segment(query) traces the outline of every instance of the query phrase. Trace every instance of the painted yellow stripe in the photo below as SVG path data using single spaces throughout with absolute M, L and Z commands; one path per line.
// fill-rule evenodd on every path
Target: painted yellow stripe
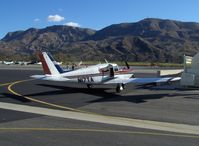
M 107 133 L 111 133 L 126 134 L 130 134 L 143 135 L 160 136 L 168 136 L 173 137 L 190 138 L 194 138 L 199 139 L 199 136 L 195 135 L 190 135 L 174 134 L 164 133 L 156 132 L 152 132 L 136 131 L 130 131 L 114 130 L 98 129 L 82 129 L 66 128 L 0 128 L 0 132 L 5 131 L 62 131 L 79 132 L 90 132 Z
M 4 83 L 0 84 L 0 88 L 2 86 L 6 86 L 16 82 L 18 81 L 14 81 L 12 82 Z M 36 79 L 28 79 L 26 80 L 20 80 L 20 82 L 22 82 L 34 80 Z
M 22 80 L 13 82 L 8 86 L 8 90 L 13 94 L 24 98 L 31 101 L 45 105 L 56 108 L 64 110 L 69 110 L 71 111 L 85 113 L 95 115 L 105 116 L 105 115 L 100 114 L 87 111 L 73 108 L 59 105 L 47 102 L 40 100 L 27 96 L 21 95 L 23 94 L 18 93 L 12 89 L 13 86 L 20 83 L 29 81 L 34 80 L 36 79 L 29 79 L 27 80 Z M 113 118 L 110 116 L 106 116 L 107 117 Z
M 0 84 L 0 87 L 9 85 L 10 84 L 14 82 L 10 82 L 8 83 L 4 83 Z
M 61 109 L 68 110 L 81 113 L 85 113 L 89 114 L 103 117 L 107 118 L 107 117 L 114 120 L 115 118 L 123 120 L 125 119 L 125 121 L 129 121 L 133 120 L 133 119 L 122 117 L 120 117 L 108 116 L 96 113 L 89 112 L 82 110 L 72 108 L 58 105 L 46 102 L 36 99 L 26 96 L 24 96 L 16 92 L 12 89 L 13 86 L 19 83 L 25 82 L 26 81 L 30 81 L 28 80 L 24 80 L 20 81 L 17 81 L 13 83 L 8 86 L 8 90 L 12 93 L 18 96 L 20 96 L 31 101 L 32 101 L 42 104 L 47 105 L 53 107 L 59 108 Z M 162 126 L 162 123 L 160 122 L 155 122 L 155 125 L 158 126 Z M 149 121 L 143 120 L 139 120 L 143 123 L 147 122 Z M 170 128 L 170 126 L 165 124 L 164 123 L 164 127 L 166 127 Z M 150 121 L 148 122 L 152 122 L 154 121 Z M 175 124 L 174 122 L 173 124 Z
M 26 96 L 20 94 L 16 92 L 11 88 L 16 84 L 28 81 L 31 81 L 29 80 L 20 80 L 22 81 L 17 81 L 12 83 L 8 86 L 8 90 L 15 95 L 20 96 L 28 100 L 42 104 L 53 107 L 61 109 L 73 111 L 80 112 L 84 112 L 85 114 L 85 111 L 83 111 L 76 109 L 72 108 L 59 105 L 51 103 L 50 103 L 36 99 Z

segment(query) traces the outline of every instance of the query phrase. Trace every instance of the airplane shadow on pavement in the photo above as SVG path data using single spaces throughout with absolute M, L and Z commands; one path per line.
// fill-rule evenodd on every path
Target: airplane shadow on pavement
M 55 89 L 57 90 L 52 90 L 41 92 L 29 94 L 24 95 L 24 96 L 35 97 L 39 99 L 42 99 L 39 97 L 43 96 L 64 95 L 76 93 L 81 93 L 91 95 L 88 100 L 84 101 L 84 100 L 77 102 L 87 102 L 87 104 L 91 103 L 100 102 L 112 102 L 125 101 L 135 103 L 141 103 L 149 101 L 147 100 L 160 99 L 165 97 L 182 96 L 182 94 L 170 94 L 169 92 L 167 93 L 161 94 L 163 93 L 150 94 L 146 94 L 142 93 L 137 95 L 126 95 L 124 94 L 129 92 L 125 90 L 118 94 L 117 92 L 116 94 L 114 88 L 110 88 L 96 87 L 89 89 L 85 87 L 81 86 L 82 87 L 73 87 L 56 85 L 44 84 L 36 84 L 37 86 L 41 86 Z M 21 96 L 14 95 L 10 93 L 1 93 L 0 100 L 3 100 L 3 102 L 5 98 L 12 99 L 22 102 L 26 103 L 31 102 L 31 101 Z M 83 98 L 80 96 L 77 97 L 72 97 L 74 101 L 75 99 L 73 98 L 77 98 L 76 100 Z M 133 89 L 134 90 L 138 90 L 142 87 L 140 86 L 136 86 L 138 87 Z M 199 95 L 197 94 L 193 94 L 189 93 L 191 94 L 185 94 L 189 96 L 192 95 Z M 187 97 L 186 97 L 184 98 L 189 98 Z M 149 87 L 145 88 L 146 89 Z
M 34 97 L 34 96 L 59 95 L 64 94 L 81 93 L 90 95 L 94 95 L 92 99 L 92 96 L 88 102 L 90 103 L 99 102 L 109 102 L 126 101 L 136 103 L 141 103 L 151 99 L 159 99 L 169 95 L 170 94 L 152 94 L 134 95 L 124 95 L 122 94 L 126 92 L 124 91 L 119 94 L 114 92 L 116 91 L 112 89 L 114 88 L 101 88 L 95 87 L 91 89 L 81 87 L 75 88 L 77 87 L 72 87 L 55 85 L 45 84 L 37 84 L 37 85 L 45 87 L 54 88 L 57 90 L 41 92 L 37 93 L 30 94 L 24 95 L 27 96 Z M 108 90 L 113 90 L 113 92 L 108 92 Z M 97 99 L 96 97 L 97 95 Z
M 19 96 L 9 93 L 1 93 L 0 95 L 3 95 L 1 96 L 3 97 L 0 96 L 0 99 L 4 99 L 3 100 L 6 98 L 15 100 L 26 103 L 31 102 L 31 101 L 21 96 Z

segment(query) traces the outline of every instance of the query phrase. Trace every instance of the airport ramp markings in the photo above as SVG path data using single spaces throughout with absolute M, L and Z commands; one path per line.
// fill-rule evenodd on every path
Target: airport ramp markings
M 0 87 L 9 85 L 11 83 L 2 83 L 4 84 L 0 84 Z
M 14 82 L 2 83 L 2 84 L 0 84 L 0 87 L 5 86 L 12 84 Z M 15 81 L 14 81 L 15 82 Z
M 1 83 L 0 86 L 0 87 L 5 86 L 18 82 L 24 82 L 34 80 L 36 79 L 28 79 L 26 80 L 22 80 L 9 82 L 5 83 Z
M 94 113 L 82 110 L 72 108 L 54 104 L 50 103 L 35 99 L 30 97 L 24 96 L 12 90 L 12 86 L 13 86 L 16 84 L 24 82 L 34 80 L 32 79 L 28 79 L 30 80 L 25 80 L 17 81 L 12 83 L 8 86 L 8 90 L 12 93 L 18 96 L 21 96 L 32 101 L 43 104 L 62 109 L 68 110 L 70 111 L 61 111 L 64 112 L 70 112 L 82 114 L 86 114 L 88 118 L 89 119 L 86 119 L 82 117 L 80 118 L 71 116 L 67 117 L 61 117 L 64 118 L 68 118 L 72 119 L 88 121 L 95 122 L 110 124 L 125 126 L 130 126 L 134 127 L 150 129 L 157 130 L 167 131 L 180 133 L 195 134 L 199 135 L 199 126 L 195 126 L 182 124 L 170 123 L 154 121 L 143 120 L 126 118 L 120 117 L 108 116 L 96 113 Z M 57 116 L 56 114 L 53 116 Z M 52 116 L 54 115 L 50 115 L 48 116 Z M 102 118 L 100 121 L 100 117 Z M 109 121 L 109 122 L 107 121 L 108 119 Z M 97 116 L 97 121 L 96 119 Z M 115 122 L 113 121 L 116 120 Z M 134 122 L 136 123 L 131 123 Z M 91 119 L 90 117 L 91 115 Z
M 13 110 L 23 112 L 38 114 L 43 115 L 56 117 L 63 118 L 78 120 L 93 122 L 122 126 L 127 126 L 132 127 L 143 128 L 147 129 L 164 131 L 171 132 L 187 134 L 190 134 L 199 135 L 199 125 L 194 125 L 182 124 L 163 122 L 153 121 L 136 119 L 117 117 L 91 114 L 71 111 L 67 111 L 51 109 L 38 107 L 29 106 L 16 104 L 0 102 L 0 108 L 9 110 Z
M 55 104 L 47 102 L 33 98 L 27 96 L 21 95 L 23 94 L 18 93 L 12 89 L 12 86 L 16 85 L 16 84 L 28 81 L 35 80 L 33 79 L 28 79 L 30 80 L 25 80 L 17 81 L 12 83 L 8 86 L 8 90 L 13 94 L 17 96 L 19 96 L 34 102 L 49 106 L 61 109 L 73 111 L 80 112 L 90 113 L 88 112 L 84 111 L 68 107 Z

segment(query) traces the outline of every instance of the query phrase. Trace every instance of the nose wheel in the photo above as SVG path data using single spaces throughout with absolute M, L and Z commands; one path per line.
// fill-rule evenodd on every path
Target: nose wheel
M 123 90 L 125 89 L 125 84 L 117 84 L 116 91 L 118 93 L 119 93 Z

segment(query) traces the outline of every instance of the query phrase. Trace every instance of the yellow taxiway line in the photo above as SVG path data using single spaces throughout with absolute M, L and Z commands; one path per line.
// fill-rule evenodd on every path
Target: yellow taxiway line
M 0 88 L 2 86 L 6 86 L 12 84 L 16 82 L 19 82 L 17 81 L 11 81 L 13 82 L 2 83 L 0 84 Z M 28 79 L 26 80 L 20 80 L 20 82 L 24 82 L 34 80 L 36 79 Z
M 33 80 L 35 79 L 30 79 L 28 80 L 24 80 L 12 82 L 8 87 L 8 90 L 15 95 L 19 96 L 31 101 L 45 105 L 61 109 L 73 111 L 80 112 L 86 112 L 81 110 L 80 110 L 72 108 L 59 105 L 43 101 L 36 99 L 26 96 L 23 95 L 16 92 L 12 89 L 12 85 L 13 86 L 16 84 L 32 80 Z
M 12 89 L 13 86 L 19 83 L 21 83 L 30 80 L 24 80 L 20 81 L 17 81 L 12 83 L 8 86 L 8 90 L 15 95 L 20 96 L 31 101 L 57 108 L 67 110 L 74 112 L 73 115 L 77 114 L 75 113 L 81 113 L 85 115 L 82 115 L 76 115 L 76 117 L 70 116 L 66 116 L 66 117 L 75 119 L 79 120 L 83 120 L 97 122 L 110 124 L 119 125 L 136 127 L 140 128 L 144 128 L 149 129 L 158 130 L 181 133 L 194 134 L 199 134 L 199 126 L 196 125 L 196 126 L 180 124 L 163 122 L 153 121 L 143 120 L 135 119 L 120 117 L 108 116 L 100 114 L 88 112 L 86 111 L 72 108 L 54 104 L 43 101 L 26 96 L 24 96 L 18 93 Z M 88 116 L 88 118 L 85 118 L 85 116 Z M 79 116 L 80 116 L 82 117 L 80 118 Z M 55 115 L 58 116 L 60 115 Z
M 7 82 L 9 83 L 4 83 L 0 84 L 0 87 L 9 85 L 13 83 L 14 82 Z

